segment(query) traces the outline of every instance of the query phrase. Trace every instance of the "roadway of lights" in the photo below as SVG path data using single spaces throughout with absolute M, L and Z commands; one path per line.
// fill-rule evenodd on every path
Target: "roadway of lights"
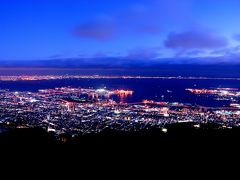
M 166 124 L 186 122 L 204 123 L 211 122 L 218 123 L 224 127 L 230 128 L 234 126 L 240 126 L 240 108 L 236 107 L 222 108 L 208 108 L 200 106 L 193 106 L 180 103 L 161 102 L 157 102 L 149 100 L 143 100 L 143 102 L 130 103 L 114 101 L 112 98 L 113 94 L 119 96 L 119 99 L 130 96 L 135 92 L 128 90 L 88 89 L 64 87 L 60 88 L 39 90 L 38 92 L 14 92 L 7 90 L 0 90 L 0 125 L 9 128 L 26 128 L 39 127 L 53 132 L 57 135 L 67 133 L 73 136 L 88 133 L 97 133 L 107 128 L 123 131 L 137 131 L 142 129 L 157 128 L 163 128 Z
M 88 75 L 90 76 L 84 75 L 32 75 L 30 76 L 0 76 L 0 81 L 30 81 L 47 80 L 51 80 L 78 79 L 166 79 L 193 80 L 236 80 L 240 80 L 240 78 L 224 78 L 204 77 L 190 77 L 174 76 L 170 77 L 154 76 L 110 76 L 92 75 Z

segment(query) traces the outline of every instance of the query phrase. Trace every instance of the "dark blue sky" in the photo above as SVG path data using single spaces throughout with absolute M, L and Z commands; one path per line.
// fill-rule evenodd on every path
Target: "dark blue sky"
M 233 62 L 239 62 L 240 52 L 240 0 L 130 0 L 88 0 L 84 1 L 80 0 L 1 0 L 0 5 L 0 60 L 31 60 L 65 58 L 89 58 L 120 57 L 128 61 L 136 60 L 140 59 L 145 61 L 154 60 L 160 61 L 167 58 L 175 60 L 186 58 L 197 58 L 206 63 L 210 61 Z

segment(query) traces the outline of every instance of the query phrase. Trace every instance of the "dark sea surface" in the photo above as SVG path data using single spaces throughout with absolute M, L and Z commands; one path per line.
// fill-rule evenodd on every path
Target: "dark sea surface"
M 192 94 L 184 89 L 189 88 L 240 88 L 240 81 L 236 80 L 182 80 L 174 79 L 170 80 L 158 79 L 78 79 L 80 80 L 75 79 L 71 80 L 60 80 L 38 81 L 19 81 L 15 82 L 5 81 L 0 81 L 0 89 L 8 89 L 12 91 L 30 91 L 35 92 L 40 89 L 44 89 L 69 86 L 73 87 L 92 88 L 106 88 L 110 90 L 115 89 L 133 90 L 134 92 L 133 96 L 127 99 L 128 102 L 140 102 L 144 99 L 159 101 L 177 102 L 188 103 L 206 106 L 229 106 L 231 102 L 223 100 L 216 100 L 216 97 L 208 96 L 201 95 L 201 96 Z M 240 102 L 238 98 L 238 102 Z

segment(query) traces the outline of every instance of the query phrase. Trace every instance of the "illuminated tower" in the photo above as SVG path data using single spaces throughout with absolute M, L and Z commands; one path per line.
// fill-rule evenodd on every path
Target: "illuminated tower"
M 75 110 L 75 103 L 66 102 L 68 103 L 66 103 L 67 109 L 69 112 L 74 112 Z

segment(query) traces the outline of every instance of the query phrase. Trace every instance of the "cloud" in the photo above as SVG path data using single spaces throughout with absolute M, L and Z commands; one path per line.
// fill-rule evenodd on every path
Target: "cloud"
M 55 59 L 65 57 L 61 54 L 58 54 L 54 55 L 48 57 L 51 59 Z
M 205 51 L 201 50 L 191 50 L 187 52 L 186 51 L 186 55 L 192 57 L 193 56 L 197 56 L 205 53 Z
M 234 39 L 238 41 L 240 41 L 240 34 L 237 34 L 233 36 Z
M 138 48 L 136 49 L 130 50 L 128 53 L 126 58 L 128 59 L 139 60 L 137 59 L 142 59 L 146 60 L 155 59 L 159 57 L 160 53 L 158 52 L 159 50 L 159 48 Z
M 237 46 L 233 48 L 234 52 L 236 52 L 240 53 L 240 45 L 238 46 Z
M 139 1 L 134 1 L 122 4 L 124 5 L 116 11 L 112 12 L 110 11 L 99 14 L 95 14 L 91 20 L 80 24 L 74 28 L 74 35 L 79 38 L 86 38 L 101 41 L 111 40 L 117 36 L 134 35 L 144 35 L 155 36 L 159 34 L 163 31 L 165 24 L 182 21 L 186 21 L 186 18 L 189 17 L 189 10 L 192 5 L 192 0 L 169 0 L 165 1 L 153 0 L 146 1 L 143 0 Z M 95 4 L 100 2 L 95 1 Z
M 151 6 L 145 6 L 141 4 L 135 4 L 113 13 L 99 14 L 94 17 L 88 21 L 84 23 L 80 23 L 80 24 L 73 28 L 73 32 L 74 36 L 81 38 L 85 38 L 100 41 L 104 41 L 111 40 L 116 37 L 121 36 L 126 34 L 134 36 L 143 35 L 141 34 L 154 35 L 162 33 L 162 29 L 160 21 L 161 17 L 158 11 Z
M 134 22 L 130 23 L 130 22 L 117 21 L 117 20 L 114 22 L 110 22 L 112 23 L 106 22 L 100 22 L 94 21 L 96 22 L 90 22 L 83 24 L 81 24 L 74 28 L 73 33 L 75 37 L 91 39 L 99 41 L 104 41 L 111 40 L 119 35 L 121 35 L 125 33 L 133 35 L 142 34 L 155 35 L 160 33 L 161 32 L 161 28 L 157 25 L 153 23 L 142 23 L 138 24 Z
M 102 22 L 91 22 L 83 24 L 82 24 L 74 28 L 73 32 L 74 36 L 82 38 L 86 38 L 100 41 L 104 41 L 113 39 L 113 38 L 116 34 L 117 33 L 114 24 L 110 23 Z
M 219 36 L 216 34 L 210 31 L 204 30 L 206 31 L 200 30 L 190 30 L 192 31 L 188 31 L 179 33 L 170 33 L 168 36 L 166 41 L 165 42 L 165 47 L 172 49 L 186 50 L 197 49 L 215 49 L 219 48 L 226 47 L 228 44 L 227 40 L 223 37 Z
M 227 56 L 232 56 L 239 55 L 240 53 L 240 46 L 234 46 L 236 47 L 220 48 L 222 49 L 213 50 L 210 54 L 214 55 Z

